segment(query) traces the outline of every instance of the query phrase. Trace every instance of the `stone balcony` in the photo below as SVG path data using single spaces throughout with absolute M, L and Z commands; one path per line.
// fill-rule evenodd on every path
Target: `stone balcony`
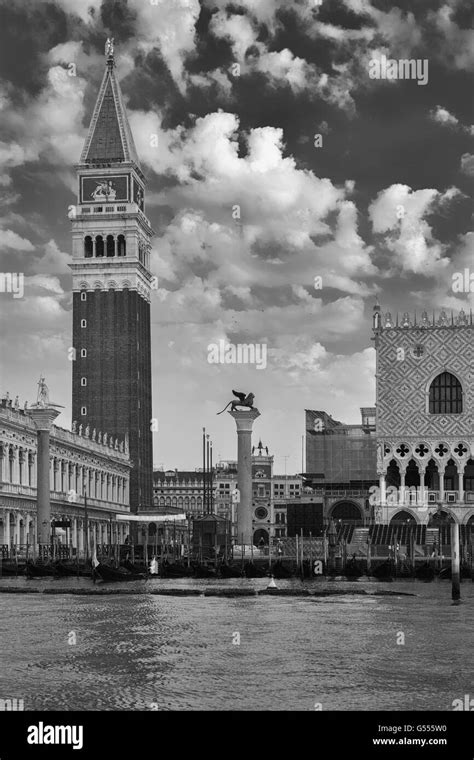
M 124 215 L 136 214 L 144 222 L 149 226 L 149 220 L 136 203 L 118 202 L 104 203 L 93 204 L 80 204 L 75 207 L 75 219 L 83 217 L 89 218 L 93 216 Z

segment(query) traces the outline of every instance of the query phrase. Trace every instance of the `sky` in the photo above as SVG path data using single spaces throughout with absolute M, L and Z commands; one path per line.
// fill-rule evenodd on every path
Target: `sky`
M 372 310 L 377 297 L 383 311 L 394 313 L 473 308 L 473 292 L 453 290 L 453 276 L 474 273 L 473 195 L 474 185 L 474 7 L 471 0 L 246 0 L 232 3 L 221 0 L 0 0 L 0 271 L 24 275 L 24 293 L 0 292 L 0 391 L 33 403 L 40 371 L 45 374 L 52 400 L 65 406 L 57 424 L 71 426 L 71 347 L 72 323 L 70 204 L 75 204 L 75 172 L 104 69 L 106 36 L 114 36 L 117 70 L 139 156 L 147 179 L 146 211 L 155 232 L 151 260 L 159 285 L 152 295 L 153 415 L 159 425 L 153 436 L 155 466 L 189 469 L 199 468 L 202 426 L 210 433 L 218 459 L 236 459 L 235 424 L 227 415 L 215 416 L 232 397 L 232 389 L 253 393 L 261 415 L 254 425 L 254 444 L 261 438 L 275 458 L 275 472 L 300 473 L 305 408 L 323 410 L 345 423 L 360 422 L 359 407 L 375 405 L 375 356 L 372 339 Z M 267 352 L 262 365 L 209 363 L 210 346 L 218 343 L 254 345 Z M 416 60 L 421 74 L 400 78 L 393 66 L 375 79 L 373 62 Z

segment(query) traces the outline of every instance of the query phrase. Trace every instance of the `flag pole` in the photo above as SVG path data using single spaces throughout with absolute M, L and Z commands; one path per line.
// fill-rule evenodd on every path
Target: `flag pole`
M 210 444 L 210 470 L 209 474 L 210 496 L 210 512 L 214 515 L 214 505 L 213 482 L 213 445 L 211 439 Z
M 203 514 L 205 514 L 206 510 L 205 506 L 206 502 L 206 479 L 205 475 L 206 471 L 206 459 L 205 455 L 206 447 L 206 438 L 205 427 L 203 427 L 202 430 L 203 431 L 202 436 L 202 444 L 203 466 Z
M 209 472 L 210 450 L 209 435 L 210 434 L 206 434 L 206 453 L 207 471 L 207 475 Z M 210 485 L 209 478 L 206 476 L 207 488 L 206 514 L 209 514 L 210 508 Z

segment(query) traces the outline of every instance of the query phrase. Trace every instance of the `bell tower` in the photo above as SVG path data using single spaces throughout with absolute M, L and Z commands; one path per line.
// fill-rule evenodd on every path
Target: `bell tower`
M 122 440 L 128 435 L 130 455 L 133 464 L 130 483 L 130 507 L 132 512 L 152 505 L 152 474 L 150 293 L 152 280 L 149 261 L 153 231 L 144 210 L 145 179 L 140 165 L 115 72 L 113 39 L 108 39 L 106 46 L 106 66 L 80 162 L 77 166 L 77 206 L 71 209 L 72 230 L 73 342 L 74 350 L 72 394 L 73 421 Z

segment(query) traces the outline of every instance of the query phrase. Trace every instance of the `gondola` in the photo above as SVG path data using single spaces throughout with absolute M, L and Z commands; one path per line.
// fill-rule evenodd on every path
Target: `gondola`
M 235 578 L 242 577 L 243 575 L 241 568 L 232 566 L 227 564 L 228 563 L 223 563 L 219 569 L 219 573 L 220 577 L 225 578 Z
M 176 563 L 170 563 L 164 560 L 160 567 L 159 573 L 160 577 L 165 578 L 174 578 L 189 577 L 193 575 L 194 569 L 180 562 Z
M 435 578 L 435 572 L 431 564 L 426 562 L 420 566 L 416 568 L 415 573 L 415 577 L 420 580 L 431 581 Z
M 393 580 L 393 566 L 391 561 L 386 561 L 374 567 L 371 571 L 371 575 L 379 580 L 389 581 Z
M 396 569 L 396 575 L 395 573 L 396 578 L 411 578 L 414 576 L 414 572 L 410 562 L 406 561 L 407 560 L 402 560 Z
M 244 566 L 244 571 L 245 577 L 250 578 L 254 578 L 265 577 L 267 573 L 266 569 L 257 565 L 252 562 L 247 562 Z
M 217 568 L 199 564 L 194 567 L 193 572 L 193 576 L 196 578 L 217 578 Z
M 344 570 L 344 576 L 350 578 L 360 578 L 363 574 L 363 569 L 361 565 L 356 560 L 352 558 L 346 562 Z
M 27 561 L 25 570 L 27 578 L 40 577 L 56 577 L 59 575 L 57 566 L 57 562 L 44 562 L 46 563 L 39 562 Z
M 448 566 L 441 569 L 438 576 L 442 580 L 452 580 L 452 570 L 450 566 Z M 460 577 L 464 579 L 471 579 L 471 571 L 468 565 L 463 564 L 460 569 Z
M 69 562 L 57 562 L 55 566 L 56 568 L 56 572 L 59 577 L 65 577 L 77 575 L 77 564 L 75 563 Z
M 145 571 L 143 567 L 136 564 L 134 564 L 128 559 L 127 559 L 120 563 L 120 566 L 133 573 L 138 574 L 144 573 Z
M 445 567 L 439 570 L 438 577 L 441 580 L 451 580 L 451 567 Z
M 120 567 L 116 568 L 99 562 L 94 568 L 92 572 L 93 581 L 97 577 L 104 581 L 130 581 L 146 579 L 147 575 L 143 572 L 138 573 L 136 572 L 132 572 L 124 567 Z
M 275 579 L 283 579 L 287 578 L 292 577 L 292 571 L 285 566 L 283 564 L 281 560 L 277 560 L 272 566 L 271 571 Z
M 0 564 L 0 576 L 9 576 L 24 575 L 26 566 L 24 562 L 22 563 L 18 563 L 11 561 L 2 561 Z

